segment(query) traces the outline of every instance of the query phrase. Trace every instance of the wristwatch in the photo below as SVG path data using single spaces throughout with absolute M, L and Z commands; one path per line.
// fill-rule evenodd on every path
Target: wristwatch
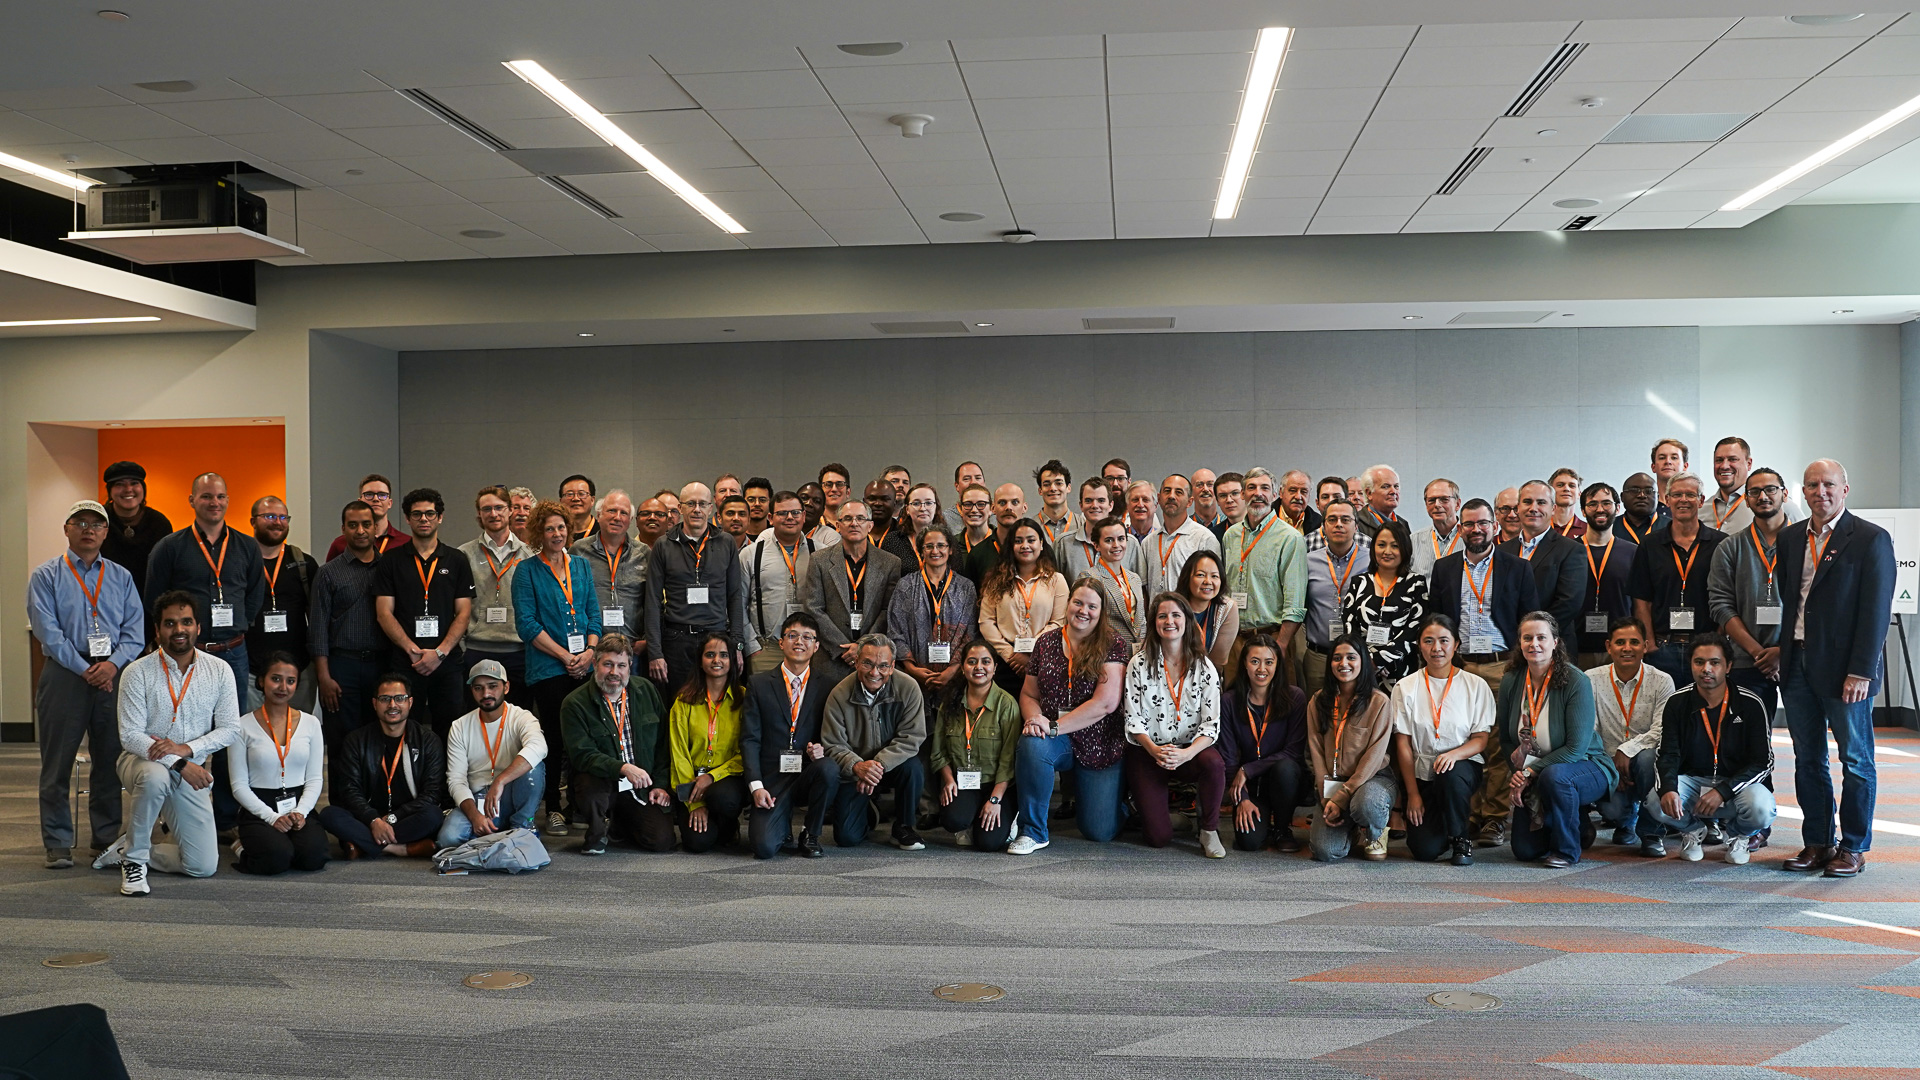
M 1058 719 L 1049 721 L 1049 737 L 1057 737 L 1060 733 Z
M 1002 796 L 991 796 L 988 800 L 989 804 L 997 806 L 1002 804 Z
M 384 815 L 384 820 L 391 825 L 393 824 L 397 824 L 397 814 L 391 812 Z
M 182 756 L 177 759 L 171 770 L 182 775 L 185 767 L 193 762 L 189 756 Z

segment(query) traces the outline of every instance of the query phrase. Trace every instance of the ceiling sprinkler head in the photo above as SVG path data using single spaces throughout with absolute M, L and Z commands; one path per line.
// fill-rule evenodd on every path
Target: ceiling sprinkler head
M 933 116 L 915 113 L 917 114 L 897 114 L 888 118 L 888 122 L 899 127 L 903 136 L 907 138 L 918 138 L 923 135 L 927 126 L 935 120 Z

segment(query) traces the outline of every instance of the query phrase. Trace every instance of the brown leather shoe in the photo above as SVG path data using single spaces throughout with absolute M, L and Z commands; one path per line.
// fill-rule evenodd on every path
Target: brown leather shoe
M 1796 855 L 1782 863 L 1782 870 L 1801 872 L 1822 869 L 1834 858 L 1835 848 L 1828 846 L 1806 846 Z
M 1863 872 L 1866 864 L 1865 855 L 1839 848 L 1826 865 L 1823 876 L 1830 878 L 1851 878 Z
M 423 839 L 409 843 L 406 847 L 406 857 L 423 857 L 433 854 L 436 849 L 435 841 L 431 839 Z

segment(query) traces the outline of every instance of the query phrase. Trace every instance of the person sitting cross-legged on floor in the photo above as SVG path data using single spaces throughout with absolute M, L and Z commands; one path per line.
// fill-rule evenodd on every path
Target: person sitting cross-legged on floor
M 1693 676 L 1692 685 L 1672 696 L 1664 712 L 1658 758 L 1660 794 L 1647 800 L 1645 812 L 1681 833 L 1681 856 L 1688 861 L 1700 861 L 1706 823 L 1717 819 L 1727 832 L 1726 862 L 1746 864 L 1750 835 L 1771 825 L 1776 815 L 1776 799 L 1765 783 L 1772 770 L 1773 754 L 1764 703 L 1749 689 L 1728 684 L 1732 652 L 1730 640 L 1715 631 L 1693 635 L 1684 651 Z
M 435 850 L 434 838 L 444 821 L 441 800 L 445 790 L 446 753 L 443 745 L 430 728 L 410 719 L 412 700 L 407 679 L 397 672 L 379 678 L 372 700 L 376 724 L 363 724 L 342 739 L 341 787 L 330 794 L 331 803 L 316 813 L 322 827 L 340 841 L 348 859 L 370 856 L 424 857 Z
M 477 708 L 454 721 L 448 736 L 446 774 L 455 810 L 448 814 L 436 840 L 441 848 L 456 847 L 472 838 L 506 830 L 531 827 L 544 789 L 544 772 L 548 749 L 538 718 L 531 712 L 506 701 L 510 686 L 504 664 L 488 659 L 472 665 L 467 682 Z

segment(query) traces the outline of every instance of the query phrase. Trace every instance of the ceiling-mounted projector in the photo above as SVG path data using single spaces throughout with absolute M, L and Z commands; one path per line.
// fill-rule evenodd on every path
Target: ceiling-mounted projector
M 248 188 L 279 189 L 293 186 L 269 175 L 231 163 L 134 167 L 96 172 L 95 178 L 106 182 L 85 190 L 86 229 L 64 237 L 69 241 L 142 264 L 241 260 L 304 254 L 304 250 L 267 234 L 268 208 L 265 198 Z

